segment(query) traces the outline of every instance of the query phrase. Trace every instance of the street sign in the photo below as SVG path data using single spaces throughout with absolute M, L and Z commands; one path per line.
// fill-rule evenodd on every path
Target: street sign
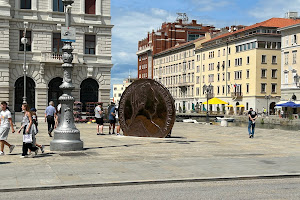
M 70 27 L 61 27 L 61 41 L 68 42 L 75 42 L 76 40 L 76 28 Z

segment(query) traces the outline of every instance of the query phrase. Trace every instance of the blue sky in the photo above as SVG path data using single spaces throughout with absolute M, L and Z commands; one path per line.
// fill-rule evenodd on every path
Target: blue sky
M 300 15 L 300 0 L 289 0 L 285 1 L 281 0 L 210 0 L 134 0 L 111 0 L 111 12 L 113 28 L 112 47 L 112 60 L 114 65 L 111 76 L 111 84 L 122 83 L 123 79 L 128 77 L 129 71 L 131 71 L 131 77 L 137 77 L 137 58 L 136 54 L 138 41 L 146 37 L 148 31 L 159 28 L 163 22 L 172 22 L 176 20 L 176 12 L 186 12 L 190 20 L 196 19 L 198 23 L 214 25 L 215 27 L 220 28 L 236 24 L 249 25 L 274 17 L 283 17 L 287 11 L 298 11 Z

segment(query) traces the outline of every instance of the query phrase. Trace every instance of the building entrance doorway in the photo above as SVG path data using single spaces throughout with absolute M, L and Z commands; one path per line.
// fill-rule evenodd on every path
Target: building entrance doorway
M 274 102 L 272 102 L 269 107 L 269 115 L 275 115 L 275 109 L 276 103 Z
M 17 79 L 15 83 L 15 101 L 14 108 L 15 112 L 21 112 L 22 110 L 21 105 L 22 107 L 24 92 L 24 77 L 21 77 Z M 26 77 L 26 101 L 30 108 L 35 107 L 35 83 L 33 79 L 29 77 Z
M 98 97 L 99 85 L 96 80 L 92 79 L 93 78 L 88 78 L 83 81 L 80 86 L 80 100 L 83 104 L 83 107 L 82 109 L 85 113 L 86 109 L 86 102 L 98 102 Z
M 53 79 L 49 82 L 48 87 L 48 102 L 53 101 L 55 106 L 57 106 L 59 103 L 58 99 L 63 93 L 61 89 L 59 87 L 62 83 L 63 79 L 59 77 L 57 77 Z

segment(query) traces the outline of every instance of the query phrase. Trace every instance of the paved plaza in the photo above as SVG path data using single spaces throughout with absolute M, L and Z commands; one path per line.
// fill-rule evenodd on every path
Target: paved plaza
M 81 137 L 84 142 L 84 150 L 75 152 L 51 152 L 49 144 L 52 138 L 48 136 L 45 122 L 39 125 L 40 132 L 37 136 L 37 143 L 46 145 L 45 154 L 40 154 L 34 158 L 20 158 L 22 145 L 22 135 L 16 134 L 10 134 L 8 140 L 12 144 L 17 145 L 13 153 L 0 157 L 0 169 L 1 175 L 0 190 L 33 187 L 44 187 L 78 185 L 135 182 L 218 178 L 284 175 L 300 175 L 300 136 L 300 131 L 287 131 L 272 129 L 256 129 L 255 139 L 248 139 L 247 128 L 235 127 L 222 127 L 215 125 L 193 124 L 177 122 L 174 127 L 172 133 L 172 138 L 144 138 L 107 135 L 96 136 L 96 124 L 76 124 L 81 133 Z M 103 129 L 108 133 L 108 126 Z M 9 148 L 5 147 L 5 151 L 7 154 Z

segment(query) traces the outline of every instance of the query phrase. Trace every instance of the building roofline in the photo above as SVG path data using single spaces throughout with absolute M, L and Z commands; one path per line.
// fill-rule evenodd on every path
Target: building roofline
M 288 30 L 288 29 L 300 27 L 300 23 L 296 24 L 295 24 L 281 28 L 278 29 L 278 31 L 281 31 Z
M 202 37 L 192 41 L 181 44 L 168 49 L 153 55 L 153 57 L 162 56 L 160 55 L 166 54 L 173 51 L 179 50 L 184 48 L 189 47 L 194 45 L 195 47 L 195 42 L 197 42 L 206 38 L 205 36 Z
M 251 25 L 244 28 L 236 31 L 223 34 L 219 36 L 215 37 L 208 41 L 204 42 L 204 44 L 206 44 L 216 40 L 225 38 L 233 35 L 247 31 L 261 27 L 276 28 L 284 27 L 284 25 L 282 25 L 278 22 L 280 22 L 283 24 L 282 22 L 286 22 L 285 23 L 289 22 L 291 23 L 296 22 L 300 23 L 300 20 L 298 19 L 277 18 L 276 18 L 271 18 L 262 22 Z
M 214 43 L 206 44 L 207 45 L 200 47 L 202 48 L 197 48 L 195 49 L 195 53 L 200 52 L 203 50 L 209 49 L 223 45 L 226 45 L 226 43 L 230 44 L 240 40 L 248 39 L 249 38 L 262 36 L 266 36 L 266 35 L 270 37 L 281 37 L 281 35 L 280 34 L 264 33 L 257 33 L 255 34 L 244 36 L 230 40 L 227 41 L 223 40 L 219 43 L 218 44 Z

